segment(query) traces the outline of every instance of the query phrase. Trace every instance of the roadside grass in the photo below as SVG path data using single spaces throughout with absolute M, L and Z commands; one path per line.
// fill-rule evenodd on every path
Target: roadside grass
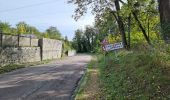
M 0 67 L 0 74 L 7 72 L 11 72 L 10 71 L 22 68 L 26 67 L 23 65 L 11 64 L 9 65 L 5 65 L 7 66 Z
M 101 55 L 98 56 L 98 64 L 100 71 L 100 77 L 102 89 L 103 97 L 106 100 L 169 100 L 170 98 L 170 48 L 165 48 L 167 49 L 159 48 L 161 49 L 145 50 L 140 50 L 124 51 L 120 51 L 115 54 L 113 52 L 109 54 L 105 57 Z
M 86 73 L 80 85 L 80 87 L 76 94 L 75 100 L 100 100 L 101 92 L 99 86 L 100 88 L 99 75 L 99 70 L 97 66 L 97 62 L 96 59 L 94 59 L 88 64 Z

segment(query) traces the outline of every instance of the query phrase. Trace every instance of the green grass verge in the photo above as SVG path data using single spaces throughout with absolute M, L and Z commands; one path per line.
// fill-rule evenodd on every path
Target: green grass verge
M 75 100 L 80 99 L 83 97 L 85 85 L 86 85 L 89 77 L 89 73 L 87 72 L 86 72 L 83 78 L 80 83 L 80 85 L 78 89 L 75 94 Z
M 11 64 L 12 65 L 8 65 L 1 67 L 0 68 L 0 74 L 7 72 L 11 72 L 10 71 L 22 68 L 26 67 L 23 65 Z
M 159 100 L 166 100 L 170 99 L 170 49 L 169 51 L 165 50 L 161 51 L 162 50 L 154 50 L 150 51 L 145 50 L 147 51 L 121 51 L 116 53 L 116 56 L 113 52 L 107 55 L 105 59 L 102 55 L 98 56 L 98 60 L 100 71 L 100 77 L 103 89 L 104 97 L 107 100 Z
M 80 85 L 76 93 L 75 92 L 76 95 L 75 100 L 83 100 L 89 98 L 93 98 L 88 96 L 90 96 L 89 94 L 87 97 L 87 91 L 91 91 L 88 89 L 92 87 L 88 84 L 94 84 L 90 81 L 93 81 L 91 80 L 92 78 L 91 77 L 93 76 L 91 76 L 95 66 L 96 66 L 96 62 L 98 62 L 96 60 L 92 60 L 87 66 L 87 69 L 85 74 L 83 78 L 80 83 Z

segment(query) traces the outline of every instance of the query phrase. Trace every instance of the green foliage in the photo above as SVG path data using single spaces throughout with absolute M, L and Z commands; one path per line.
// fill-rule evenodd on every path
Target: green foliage
M 11 72 L 10 71 L 18 69 L 23 68 L 26 66 L 22 65 L 10 64 L 12 65 L 8 65 L 6 66 L 0 67 L 0 74 L 7 72 Z
M 66 36 L 63 42 L 63 56 L 67 55 L 68 51 L 70 50 L 74 50 L 72 44 L 72 42 L 68 40 L 67 36 Z
M 157 49 L 149 50 L 143 49 L 146 51 L 142 51 L 142 49 L 138 50 L 130 51 L 122 51 L 118 52 L 115 54 L 108 54 L 105 59 L 105 63 L 104 61 L 104 57 L 98 57 L 99 59 L 100 73 L 101 81 L 103 86 L 103 90 L 105 97 L 105 99 L 111 100 L 112 99 L 118 100 L 131 99 L 138 99 L 142 100 L 151 99 L 158 100 L 167 99 L 170 97 L 169 93 L 170 89 L 168 83 L 169 85 L 170 79 L 169 77 L 170 73 L 170 65 L 169 67 L 170 60 L 169 51 L 169 47 L 167 48 L 160 48 L 161 50 Z
M 32 34 L 36 36 L 38 38 L 43 38 L 41 37 L 55 39 L 61 40 L 62 38 L 61 34 L 57 28 L 52 26 L 48 28 L 45 32 L 40 32 L 36 27 L 29 25 L 25 22 L 18 22 L 20 23 L 16 24 L 16 27 L 11 27 L 11 25 L 5 22 L 0 22 L 0 29 L 2 32 L 3 33 L 7 33 L 12 35 L 23 34 Z
M 10 29 L 11 25 L 10 27 L 9 23 L 3 22 L 0 21 L 0 28 L 1 32 L 6 33 L 10 33 Z
M 20 22 L 15 26 L 17 26 L 17 30 L 18 34 L 26 34 L 27 29 L 28 25 L 24 22 Z
M 73 47 L 79 52 L 95 52 L 96 48 L 97 47 L 99 46 L 98 35 L 95 28 L 91 27 L 92 26 L 87 26 L 85 30 L 86 31 L 83 31 L 79 29 L 75 32 L 75 36 L 73 40 Z
M 47 34 L 46 37 L 53 39 L 61 39 L 61 34 L 57 28 L 52 26 L 47 29 L 45 34 Z

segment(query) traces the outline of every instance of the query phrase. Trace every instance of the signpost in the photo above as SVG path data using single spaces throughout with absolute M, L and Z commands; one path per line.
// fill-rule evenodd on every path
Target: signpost
M 101 44 L 102 44 L 102 48 L 104 52 L 105 51 L 104 53 L 105 59 L 106 60 L 106 52 L 113 51 L 115 51 L 115 56 L 116 54 L 116 50 L 123 48 L 123 43 L 122 42 L 114 43 L 110 43 L 105 39 L 104 39 Z M 105 62 L 106 62 L 107 61 L 105 61 Z
M 116 50 L 123 48 L 123 46 L 122 42 L 118 42 L 120 43 L 108 44 L 103 46 L 105 47 L 103 47 L 105 51 L 108 51 L 106 52 Z

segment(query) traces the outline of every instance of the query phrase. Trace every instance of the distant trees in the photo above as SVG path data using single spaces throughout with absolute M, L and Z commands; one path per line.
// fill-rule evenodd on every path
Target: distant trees
M 85 30 L 83 31 L 79 29 L 75 31 L 75 35 L 73 39 L 73 47 L 79 52 L 94 52 L 95 50 L 96 45 L 97 47 L 97 32 L 95 28 L 91 26 L 86 26 Z
M 9 23 L 3 22 L 0 21 L 0 28 L 1 32 L 6 33 L 10 33 L 11 29 L 10 30 L 11 25 L 10 27 Z
M 46 33 L 47 38 L 56 39 L 61 39 L 61 34 L 57 28 L 52 26 L 47 29 L 45 35 Z
M 73 46 L 78 52 L 82 52 L 83 51 L 82 42 L 83 38 L 82 40 L 83 36 L 83 31 L 79 29 L 75 31 L 75 35 L 73 39 Z
M 26 34 L 28 27 L 28 25 L 24 22 L 18 22 L 20 23 L 16 24 L 17 29 L 17 33 L 20 34 Z
M 35 27 L 28 24 L 24 22 L 18 22 L 20 23 L 16 24 L 16 27 L 11 27 L 11 25 L 9 23 L 3 22 L 0 21 L 0 28 L 1 32 L 5 34 L 5 33 L 10 34 L 14 34 L 12 35 L 19 34 L 32 34 L 38 37 L 39 38 L 43 38 L 41 37 L 55 39 L 60 39 L 58 40 L 62 39 L 61 33 L 59 31 L 56 27 L 50 26 L 45 32 L 41 32 Z

